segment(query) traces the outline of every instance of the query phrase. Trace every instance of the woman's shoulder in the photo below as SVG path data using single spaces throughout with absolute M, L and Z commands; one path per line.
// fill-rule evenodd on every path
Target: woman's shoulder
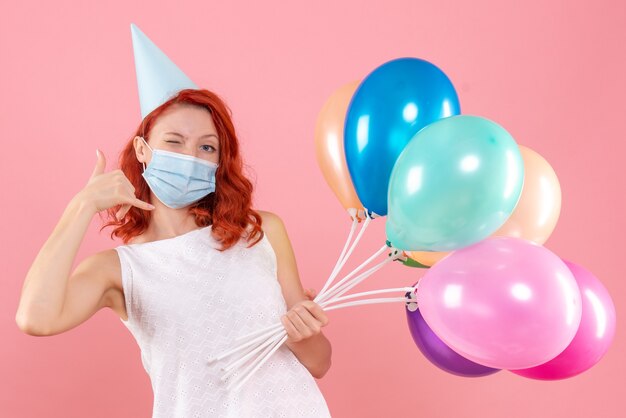
M 261 216 L 263 221 L 267 220 L 265 219 L 273 215 L 273 213 L 269 211 L 265 210 L 256 209 L 255 211 Z
M 256 210 L 260 215 L 262 219 L 262 229 L 267 233 L 272 233 L 270 231 L 274 231 L 278 228 L 284 225 L 282 220 L 276 213 L 264 210 Z
M 262 216 L 262 228 L 264 233 L 275 251 L 278 250 L 288 244 L 290 245 L 288 236 L 285 225 L 281 217 L 275 213 L 270 211 L 256 210 Z

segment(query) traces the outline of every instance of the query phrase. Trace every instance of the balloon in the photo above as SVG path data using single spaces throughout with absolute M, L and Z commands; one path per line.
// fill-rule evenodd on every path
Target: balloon
M 450 253 L 450 252 L 423 251 L 405 251 L 408 257 L 423 265 L 430 267 L 438 262 L 444 257 Z
M 455 251 L 430 268 L 420 280 L 417 295 L 417 301 L 426 322 L 436 335 L 453 350 L 469 360 L 485 366 L 502 369 L 514 369 L 529 368 L 545 363 L 560 354 L 573 340 L 581 320 L 581 295 L 571 271 L 559 257 L 544 247 L 526 240 L 510 237 L 490 237 L 474 245 Z
M 561 191 L 559 181 L 552 167 L 541 155 L 529 148 L 519 145 L 524 165 L 524 184 L 520 199 L 514 211 L 504 224 L 494 235 L 501 236 L 509 236 L 527 239 L 539 244 L 545 243 L 550 236 L 556 225 L 559 217 L 561 206 Z
M 395 248 L 411 251 L 448 251 L 462 248 L 484 239 L 500 228 L 512 213 L 520 197 L 524 178 L 523 161 L 517 144 L 506 130 L 494 122 L 478 116 L 460 115 L 439 120 L 429 125 L 416 134 L 399 156 L 391 174 L 388 197 L 389 214 L 386 224 L 387 238 Z
M 548 162 L 540 155 L 531 149 L 520 144 L 519 146 L 524 165 L 524 183 L 519 201 L 508 220 L 491 236 L 509 236 L 527 239 L 538 244 L 545 244 L 555 227 L 559 217 L 561 206 L 561 194 L 560 185 L 556 174 Z M 447 252 L 433 252 L 407 251 L 407 256 L 425 266 L 432 266 L 449 253 Z
M 467 377 L 477 377 L 491 375 L 501 370 L 490 368 L 473 362 L 463 357 L 452 350 L 435 335 L 425 322 L 419 310 L 412 312 L 407 308 L 405 308 L 409 327 L 412 337 L 415 343 L 424 356 L 434 365 L 447 372 L 458 376 Z
M 344 124 L 349 103 L 360 82 L 354 81 L 344 85 L 335 91 L 324 104 L 318 116 L 315 131 L 315 144 L 317 161 L 326 181 L 345 209 L 355 208 L 360 211 L 364 209 L 355 191 L 346 163 L 344 149 Z
M 420 263 L 416 261 L 409 257 L 405 257 L 404 259 L 400 258 L 399 257 L 396 261 L 400 261 L 403 265 L 414 268 L 428 268 L 429 266 Z
M 433 121 L 461 113 L 456 91 L 448 78 L 439 68 L 425 60 L 409 57 L 392 60 L 374 69 L 362 82 L 352 98 L 346 115 L 344 141 L 346 159 L 352 181 L 360 200 L 368 210 L 382 216 L 387 215 L 387 196 L 390 173 L 398 156 L 415 133 Z
M 575 277 L 582 296 L 582 316 L 580 325 L 574 338 L 565 350 L 552 360 L 532 368 L 510 371 L 521 376 L 541 380 L 554 380 L 572 377 L 585 371 L 598 363 L 607 351 L 615 335 L 616 315 L 614 304 L 608 291 L 592 273 L 579 265 L 563 260 Z

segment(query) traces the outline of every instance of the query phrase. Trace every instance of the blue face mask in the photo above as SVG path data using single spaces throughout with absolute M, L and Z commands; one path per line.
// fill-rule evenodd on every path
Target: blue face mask
M 142 175 L 157 198 L 165 205 L 171 208 L 176 209 L 185 207 L 200 200 L 215 190 L 215 174 L 218 164 L 184 154 L 151 148 L 144 138 L 141 138 L 152 152 L 152 157 L 147 167 L 143 163 L 144 171 Z

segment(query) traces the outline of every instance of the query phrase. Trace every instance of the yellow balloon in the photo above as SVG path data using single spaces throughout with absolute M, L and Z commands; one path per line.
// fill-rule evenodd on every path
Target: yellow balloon
M 350 100 L 361 81 L 353 81 L 342 86 L 333 93 L 323 106 L 318 116 L 315 131 L 315 141 L 317 161 L 326 181 L 345 209 L 355 208 L 362 212 L 364 208 L 355 191 L 346 162 L 344 148 L 344 123 Z
M 492 236 L 508 236 L 526 239 L 541 245 L 545 243 L 552 233 L 557 223 L 560 214 L 561 204 L 561 191 L 559 181 L 552 167 L 540 154 L 525 146 L 519 145 L 520 150 L 524 163 L 524 183 L 521 195 L 516 207 L 508 219 Z M 407 256 L 424 265 L 433 266 L 450 252 L 430 252 L 406 251 Z

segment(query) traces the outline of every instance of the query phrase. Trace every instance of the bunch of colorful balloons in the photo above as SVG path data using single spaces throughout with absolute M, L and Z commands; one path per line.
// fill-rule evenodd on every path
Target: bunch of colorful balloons
M 484 117 L 461 114 L 458 96 L 449 78 L 438 67 L 422 59 L 407 57 L 385 62 L 360 81 L 349 83 L 335 91 L 324 105 L 318 117 L 315 135 L 317 159 L 324 177 L 346 210 L 360 220 L 386 216 L 387 246 L 403 251 L 405 265 L 429 268 L 416 286 L 417 305 L 406 305 L 409 328 L 416 345 L 430 362 L 449 373 L 469 377 L 486 376 L 504 368 L 524 377 L 549 380 L 575 376 L 596 364 L 609 348 L 615 332 L 615 308 L 608 292 L 595 276 L 582 267 L 561 258 L 543 246 L 555 228 L 561 209 L 561 192 L 558 178 L 549 163 L 539 153 L 518 144 L 503 127 Z

